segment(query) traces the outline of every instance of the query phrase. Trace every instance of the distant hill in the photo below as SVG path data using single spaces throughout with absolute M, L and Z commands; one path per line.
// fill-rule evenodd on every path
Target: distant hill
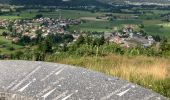
M 10 0 L 0 0 L 0 3 L 6 3 L 6 4 L 10 3 Z
M 40 5 L 55 6 L 104 6 L 108 4 L 115 3 L 124 3 L 125 1 L 138 2 L 149 2 L 153 3 L 151 2 L 156 3 L 165 3 L 169 2 L 170 4 L 170 0 L 0 0 L 0 3 L 12 4 L 19 5 Z
M 0 3 L 12 4 L 19 5 L 40 5 L 55 6 L 103 6 L 107 4 L 101 2 L 97 0 L 0 0 Z
M 125 2 L 125 1 L 130 1 L 130 2 L 150 2 L 150 3 L 166 3 L 166 2 L 169 2 L 170 3 L 170 0 L 101 0 L 101 1 L 105 1 L 105 2 Z M 100 0 L 99 0 L 100 1 Z

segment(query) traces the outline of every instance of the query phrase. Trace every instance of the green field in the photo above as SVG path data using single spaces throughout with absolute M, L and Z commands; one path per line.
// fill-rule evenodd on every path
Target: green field
M 8 15 L 4 16 L 0 16 L 0 20 L 3 19 L 10 19 L 11 20 L 16 19 L 20 19 L 21 17 L 13 15 Z
M 159 34 L 161 36 L 170 37 L 170 28 L 168 27 L 164 27 L 157 25 L 146 25 L 144 29 L 146 29 L 144 30 L 150 34 L 154 35 L 155 33 L 156 35 Z
M 47 13 L 42 14 L 47 17 L 57 18 L 61 15 L 62 18 L 74 18 L 89 17 L 94 17 L 102 15 L 104 13 L 94 13 L 86 11 L 71 10 L 60 10 L 58 11 Z
M 21 19 L 19 18 L 26 19 L 30 19 L 34 18 L 37 14 L 41 14 L 45 17 L 55 18 L 59 18 L 60 16 L 63 18 L 68 18 L 81 19 L 85 18 L 86 21 L 87 22 L 80 25 L 72 26 L 68 29 L 71 31 L 77 30 L 82 31 L 97 31 L 102 32 L 109 31 L 113 31 L 113 28 L 116 27 L 121 28 L 125 25 L 138 25 L 142 23 L 145 25 L 144 30 L 149 34 L 153 35 L 158 34 L 162 36 L 166 36 L 170 37 L 170 28 L 164 25 L 159 25 L 166 23 L 161 21 L 160 16 L 162 14 L 166 14 L 170 12 L 169 10 L 163 10 L 165 11 L 159 10 L 140 10 L 141 12 L 145 12 L 145 13 L 141 15 L 137 15 L 139 16 L 139 19 L 116 19 L 112 21 L 102 20 L 96 20 L 94 19 L 98 16 L 101 16 L 107 14 L 103 12 L 99 12 L 93 13 L 88 11 L 72 10 L 62 10 L 48 11 L 48 9 L 45 13 L 45 11 L 41 11 L 34 9 L 30 9 L 32 10 L 25 10 L 18 13 L 19 12 L 14 12 L 9 15 L 4 16 L 0 16 L 0 19 Z M 121 13 L 112 13 L 113 16 L 122 16 L 122 17 L 126 16 L 128 17 L 135 16 L 135 14 Z M 89 20 L 87 19 L 90 18 Z
M 4 30 L 6 29 L 0 29 L 0 34 L 2 34 L 2 32 L 6 31 Z
M 43 12 L 33 9 L 32 10 L 28 10 L 22 11 L 18 13 L 18 12 L 13 13 L 14 16 L 18 16 L 25 19 L 26 17 L 26 19 L 29 18 L 27 19 L 34 18 L 37 14 L 41 14 L 45 17 L 55 18 L 59 18 L 61 16 L 63 18 L 74 18 L 89 17 L 94 17 L 99 16 L 105 13 L 98 12 L 100 13 L 94 13 L 87 11 L 71 10 L 59 10 L 53 11 Z
M 9 53 L 15 52 L 19 50 L 22 50 L 23 48 L 24 47 L 19 45 L 13 44 L 11 40 L 4 38 L 6 37 L 0 36 L 0 54 L 11 54 Z M 0 34 L 6 30 L 4 30 L 0 29 Z
M 9 15 L 6 15 L 0 16 L 0 19 L 16 19 L 20 18 L 25 19 L 30 19 L 34 18 L 37 14 L 41 14 L 45 17 L 55 18 L 59 18 L 61 16 L 63 18 L 74 18 L 89 17 L 94 17 L 99 16 L 105 13 L 100 12 L 98 13 L 94 13 L 87 11 L 70 10 L 58 10 L 50 12 L 51 11 L 47 12 L 43 12 L 33 9 L 31 10 L 26 10 L 19 12 L 14 12 Z
M 170 35 L 170 27 L 168 23 L 166 22 L 161 21 L 157 20 L 145 20 L 144 22 L 143 20 L 144 28 L 143 28 L 148 34 L 155 35 L 159 35 L 163 37 L 168 37 L 169 39 Z
M 22 50 L 23 48 L 24 47 L 14 44 L 12 44 L 12 41 L 7 39 L 4 37 L 0 36 L 0 53 L 7 54 L 9 54 L 15 52 L 19 50 Z
M 125 25 L 134 25 L 142 23 L 140 20 L 115 20 L 113 21 L 86 21 L 86 23 L 79 25 L 75 26 L 71 26 L 70 29 L 71 31 L 75 30 L 88 31 L 97 31 L 102 32 L 109 31 L 113 31 L 114 27 L 118 27 L 121 28 Z

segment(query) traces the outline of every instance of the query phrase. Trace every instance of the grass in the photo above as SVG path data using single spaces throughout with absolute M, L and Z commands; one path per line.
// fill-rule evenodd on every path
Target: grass
M 103 13 L 98 12 L 100 13 L 93 13 L 88 11 L 84 11 L 72 10 L 61 10 L 57 11 L 48 13 L 45 13 L 44 16 L 49 17 L 55 18 L 59 18 L 60 14 L 62 18 L 74 18 L 89 17 L 94 17 L 102 15 Z
M 111 75 L 115 77 L 118 77 L 122 79 L 127 80 L 129 81 L 145 87 L 157 92 L 165 96 L 170 97 L 170 84 L 167 82 L 170 82 L 170 64 L 169 59 L 161 58 L 146 57 L 144 56 L 131 57 L 116 55 L 111 54 L 103 57 L 69 57 L 61 59 L 52 62 L 54 62 L 66 64 L 68 64 L 76 66 L 81 66 L 88 69 L 97 71 Z
M 41 14 L 45 17 L 55 18 L 59 18 L 61 16 L 63 18 L 74 18 L 89 17 L 96 17 L 101 15 L 105 13 L 100 12 L 98 13 L 94 13 L 87 11 L 72 10 L 58 10 L 50 12 L 38 12 L 38 10 L 33 9 L 29 10 L 21 11 L 20 13 L 16 12 L 12 14 L 15 16 L 19 15 L 19 17 L 25 19 L 29 19 L 34 18 L 37 14 Z
M 145 30 L 148 34 L 153 35 L 159 35 L 159 36 L 168 38 L 169 41 L 170 39 L 170 24 L 169 23 L 158 20 L 143 20 L 144 27 L 143 30 Z
M 140 19 L 144 19 L 142 21 L 145 27 L 144 26 L 144 30 L 149 34 L 154 35 L 159 35 L 163 37 L 166 36 L 164 37 L 170 38 L 170 30 L 169 26 L 166 25 L 169 25 L 165 22 L 161 21 L 162 17 L 161 19 L 161 14 L 165 14 L 170 13 L 170 11 L 168 10 L 140 10 L 143 11 L 147 12 L 139 17 Z M 150 18 L 147 20 L 145 19 Z
M 130 25 L 128 24 L 132 25 L 139 24 L 142 22 L 139 20 L 116 20 L 112 21 L 86 21 L 86 23 L 79 25 L 75 26 L 71 26 L 70 29 L 71 31 L 76 30 L 91 31 L 100 31 L 98 32 L 112 31 L 114 27 L 123 27 L 125 25 Z
M 4 29 L 0 29 L 0 34 L 3 34 L 1 33 L 7 30 Z
M 11 20 L 18 19 L 22 18 L 14 15 L 7 15 L 5 16 L 0 16 L 0 20 L 3 19 L 8 19 Z
M 85 57 L 75 57 L 69 56 L 65 57 L 61 57 L 51 62 L 55 62 L 72 65 L 79 66 L 104 73 L 132 82 L 150 89 L 159 93 L 167 97 L 170 97 L 170 64 L 169 59 L 161 58 L 146 57 L 144 56 L 130 57 L 111 54 L 106 56 L 100 57 L 93 57 L 89 56 Z M 162 36 L 170 37 L 170 30 L 169 25 L 164 24 L 164 22 L 156 19 L 160 17 L 159 16 L 151 20 L 121 20 L 107 21 L 103 20 L 101 21 L 91 20 L 87 20 L 87 22 L 83 24 L 74 26 L 71 26 L 69 30 L 98 31 L 102 32 L 107 31 L 112 31 L 114 27 L 121 27 L 125 25 L 129 25 L 130 24 L 135 25 L 143 23 L 145 27 L 144 28 L 145 31 L 149 34 L 158 34 Z M 20 18 L 27 19 L 33 18 L 38 14 L 42 14 L 46 17 L 59 18 L 60 14 L 60 12 L 59 11 L 49 12 L 39 12 L 36 10 L 25 10 L 27 11 L 22 11 L 19 13 L 13 13 L 12 15 L 4 16 L 0 16 L 0 19 L 16 19 Z M 100 12 L 98 13 L 93 13 L 85 11 L 69 10 L 61 10 L 62 19 L 63 18 L 94 18 L 98 16 L 105 14 Z M 18 45 L 12 44 L 11 40 L 8 40 L 1 36 L 0 37 L 0 46 L 4 45 L 0 49 L 0 53 L 2 53 L 9 54 L 18 50 L 23 50 L 24 47 Z M 147 17 L 151 17 L 155 14 L 147 14 L 147 16 L 141 16 L 139 17 L 144 19 Z M 156 14 L 160 14 L 158 10 L 154 12 Z M 131 15 L 125 14 L 122 16 L 133 16 Z M 12 46 L 15 50 L 9 50 Z M 1 33 L 5 30 L 0 30 L 0 34 Z M 123 15 L 121 14 L 117 14 L 117 13 L 113 15 Z M 167 11 L 163 13 L 166 13 L 170 11 Z M 16 15 L 19 14 L 19 16 Z
M 163 25 L 163 27 L 160 25 L 145 25 L 144 30 L 148 33 L 153 35 L 157 35 L 157 34 L 161 36 L 170 37 L 170 28 L 168 27 L 164 27 Z
M 86 20 L 93 21 L 108 21 L 105 19 L 96 19 L 96 17 L 81 17 L 82 20 Z
M 0 36 L 0 53 L 3 54 L 9 54 L 19 50 L 23 50 L 23 47 L 19 45 L 13 44 L 12 45 L 12 41 L 5 38 L 6 37 Z M 13 50 L 10 49 L 13 48 Z

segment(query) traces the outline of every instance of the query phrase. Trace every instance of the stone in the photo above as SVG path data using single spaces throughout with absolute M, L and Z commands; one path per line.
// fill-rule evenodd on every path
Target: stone
M 168 99 L 150 90 L 123 80 L 97 72 L 88 70 L 83 68 L 60 64 L 44 62 L 26 61 L 13 61 L 11 60 L 7 61 L 3 60 L 5 61 L 0 61 L 0 95 L 0 100 L 8 97 L 10 99 L 4 99 L 7 100 L 11 100 L 10 98 L 14 97 L 13 98 L 12 100 L 168 100 Z M 14 99 L 18 97 L 19 99 Z

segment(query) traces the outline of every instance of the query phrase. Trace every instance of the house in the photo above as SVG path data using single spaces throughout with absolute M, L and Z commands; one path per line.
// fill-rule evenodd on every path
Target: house
M 21 39 L 17 37 L 13 38 L 12 41 L 14 43 L 19 43 L 17 42 Z
M 123 43 L 123 39 L 118 36 L 115 36 L 113 41 L 118 44 L 119 44 Z
M 104 38 L 107 39 L 108 39 L 112 37 L 114 37 L 113 33 L 109 32 L 105 32 L 104 34 Z

